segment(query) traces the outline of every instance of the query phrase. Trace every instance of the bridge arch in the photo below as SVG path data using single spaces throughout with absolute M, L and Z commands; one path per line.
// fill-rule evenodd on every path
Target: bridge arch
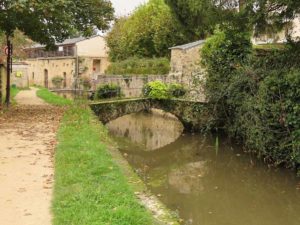
M 202 130 L 204 126 L 207 118 L 207 107 L 206 103 L 190 101 L 173 99 L 161 100 L 153 100 L 144 98 L 142 99 L 114 100 L 110 101 L 105 101 L 93 103 L 90 106 L 101 122 L 105 124 L 113 120 L 118 118 L 129 114 L 136 113 L 144 111 L 148 111 L 152 108 L 160 109 L 164 111 L 172 114 L 178 118 L 182 123 L 186 131 L 197 131 Z

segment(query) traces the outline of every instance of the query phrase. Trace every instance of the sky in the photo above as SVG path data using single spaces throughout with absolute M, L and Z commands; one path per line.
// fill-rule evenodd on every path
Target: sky
M 116 16 L 127 15 L 132 12 L 135 8 L 141 4 L 146 2 L 148 0 L 111 0 L 115 9 L 115 12 Z

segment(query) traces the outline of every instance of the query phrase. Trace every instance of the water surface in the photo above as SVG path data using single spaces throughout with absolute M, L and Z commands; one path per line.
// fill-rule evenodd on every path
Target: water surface
M 225 139 L 221 139 L 219 150 L 215 146 L 215 137 L 189 134 L 182 134 L 183 128 L 179 121 L 166 115 L 154 113 L 154 114 L 139 113 L 122 117 L 108 124 L 110 132 L 119 145 L 122 152 L 127 158 L 129 162 L 152 192 L 158 196 L 169 208 L 178 213 L 179 217 L 183 219 L 183 224 L 208 225 L 300 225 L 300 180 L 296 178 L 293 172 L 285 170 L 269 168 L 254 157 L 241 151 L 240 147 L 234 145 Z

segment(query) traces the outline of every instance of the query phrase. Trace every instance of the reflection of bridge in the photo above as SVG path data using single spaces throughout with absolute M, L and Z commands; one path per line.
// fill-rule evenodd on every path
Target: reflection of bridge
M 91 108 L 99 118 L 101 122 L 106 123 L 110 121 L 118 118 L 125 115 L 133 113 L 137 113 L 143 111 L 148 111 L 152 108 L 160 109 L 164 111 L 172 114 L 176 116 L 182 123 L 187 131 L 194 131 L 201 130 L 206 121 L 207 116 L 206 103 L 200 102 L 173 99 L 161 100 L 155 100 L 144 98 L 138 98 L 136 99 L 132 99 L 114 100 L 97 102 L 90 105 Z

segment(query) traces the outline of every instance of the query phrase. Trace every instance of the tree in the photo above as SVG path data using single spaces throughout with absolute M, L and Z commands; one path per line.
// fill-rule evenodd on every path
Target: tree
M 32 40 L 46 45 L 48 49 L 55 47 L 55 42 L 58 41 L 60 42 L 67 38 L 74 33 L 74 30 L 80 31 L 86 36 L 91 35 L 95 29 L 105 30 L 109 28 L 109 23 L 113 18 L 114 11 L 111 2 L 108 0 L 49 0 L 45 1 L 35 0 L 0 0 L 0 30 L 5 33 L 7 45 L 9 49 L 9 53 L 11 53 L 11 39 L 16 29 L 20 30 L 22 32 Z M 10 96 L 10 67 L 11 55 L 9 54 L 7 58 L 7 73 L 8 77 L 6 102 L 9 106 Z
M 107 39 L 108 46 L 110 47 L 110 56 L 113 61 L 122 60 L 132 57 L 166 57 L 169 53 L 169 47 L 186 42 L 187 38 L 183 28 L 173 14 L 168 6 L 164 2 L 164 0 L 150 0 L 147 4 L 141 5 L 131 16 L 120 18 L 116 21 L 112 31 L 108 34 Z
M 13 59 L 16 60 L 25 59 L 26 57 L 26 51 L 25 53 L 24 49 L 31 46 L 33 42 L 19 30 L 16 30 L 13 35 L 12 39 L 11 40 L 14 47 L 14 51 L 13 49 L 14 54 L 13 55 Z M 0 33 L 0 49 L 4 49 L 6 46 L 6 37 L 4 33 Z M 0 53 L 1 56 L 4 56 L 3 52 L 2 54 Z
M 203 38 L 212 34 L 216 26 L 228 23 L 232 23 L 238 26 L 247 26 L 249 30 L 254 28 L 255 34 L 273 32 L 281 30 L 293 20 L 300 12 L 300 0 L 220 0 L 166 0 L 166 2 L 171 8 L 174 13 L 187 30 L 189 32 L 195 35 Z

